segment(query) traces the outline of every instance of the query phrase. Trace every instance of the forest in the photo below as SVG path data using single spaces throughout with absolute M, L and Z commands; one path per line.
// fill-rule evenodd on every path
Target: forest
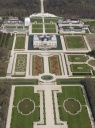
M 0 0 L 0 16 L 16 16 L 21 17 L 28 16 L 33 13 L 36 13 L 40 12 L 40 0 Z
M 95 18 L 95 0 L 45 0 L 44 2 L 45 8 L 45 12 L 53 13 L 54 14 L 58 16 L 61 16 L 65 18 Z

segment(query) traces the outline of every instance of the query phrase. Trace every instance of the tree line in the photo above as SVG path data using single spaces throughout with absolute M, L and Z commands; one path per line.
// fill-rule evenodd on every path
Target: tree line
M 84 85 L 87 95 L 90 105 L 94 119 L 95 122 L 95 81 L 91 78 L 86 78 L 84 79 L 82 84 Z
M 6 124 L 7 117 L 9 104 L 11 89 L 11 83 L 7 82 L 0 82 L 0 128 L 5 128 Z
M 0 0 L 0 16 L 16 16 L 21 17 L 28 16 L 33 13 L 36 13 L 40 12 L 40 0 L 26 0 L 28 1 L 24 0 Z
M 95 0 L 45 0 L 44 4 L 45 6 L 45 12 L 53 13 L 53 14 L 67 18 L 95 18 Z

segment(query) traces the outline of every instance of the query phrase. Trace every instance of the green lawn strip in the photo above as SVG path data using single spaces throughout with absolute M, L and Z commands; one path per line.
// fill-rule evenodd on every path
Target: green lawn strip
M 10 36 L 9 36 L 7 44 L 7 48 L 10 50 L 11 50 L 13 45 L 14 35 Z
M 17 36 L 16 38 L 15 49 L 24 49 L 25 47 L 25 37 L 23 36 L 21 37 Z
M 27 56 L 27 54 L 18 54 L 16 59 L 15 72 L 25 72 L 26 70 Z
M 66 99 L 70 98 L 74 98 L 79 101 L 82 105 L 85 105 L 85 103 L 82 90 L 81 87 L 77 86 L 70 86 L 72 87 L 68 86 L 64 86 L 63 88 L 62 86 L 62 93 L 58 93 L 57 97 L 58 95 L 58 103 L 59 105 L 63 105 L 63 103 Z
M 45 104 L 45 92 L 43 90 L 43 105 L 44 111 L 43 109 L 44 113 L 44 125 L 46 125 L 46 117 Z
M 31 22 L 35 22 L 36 21 L 38 23 L 42 23 L 42 18 L 31 18 L 31 20 L 30 18 Z
M 44 18 L 44 22 L 46 23 L 55 22 L 55 24 L 58 20 L 58 18 Z
M 45 29 L 45 32 L 48 33 L 56 33 L 56 29 L 52 28 L 54 29 Z
M 16 26 L 6 26 L 6 28 L 16 28 Z
M 34 126 L 33 127 L 33 122 L 38 122 L 39 121 L 40 113 L 40 108 L 39 107 L 35 107 L 35 111 L 29 115 L 25 116 L 24 116 L 19 113 L 18 112 L 18 111 L 16 107 L 14 107 L 12 113 L 12 117 L 11 124 L 10 128 L 33 128 Z
M 71 115 L 65 111 L 63 107 L 59 107 L 60 120 L 61 119 L 63 121 L 67 121 L 68 125 L 68 128 L 92 128 L 91 125 L 90 121 L 86 107 L 82 107 L 82 111 L 76 115 Z
M 34 93 L 34 87 L 28 87 L 30 86 L 26 87 L 28 86 L 20 87 L 21 86 L 17 87 L 16 86 L 15 91 L 14 102 L 14 106 L 18 106 L 16 105 L 20 102 L 19 101 L 25 98 L 29 98 L 34 101 L 36 106 L 39 106 L 39 94 L 38 93 Z
M 70 65 L 71 71 L 71 72 L 75 72 L 79 73 L 77 72 L 82 73 L 80 72 L 85 73 L 85 72 L 89 73 L 91 69 L 91 67 L 86 64 L 72 64 Z
M 41 24 L 32 24 L 32 27 L 33 29 L 38 28 L 36 29 L 40 28 L 43 28 L 43 25 Z
M 4 82 L 2 83 L 6 82 L 10 82 L 12 86 L 13 85 L 38 85 L 38 79 L 0 79 L 0 83 Z
M 19 28 L 23 29 L 23 26 L 17 26 L 18 30 Z
M 68 55 L 68 58 L 70 62 L 85 62 L 90 58 L 88 56 L 82 55 Z
M 43 33 L 43 29 L 39 28 L 40 29 L 35 28 L 34 30 L 32 27 L 32 33 Z
M 82 36 L 65 36 L 65 41 L 67 49 L 68 48 L 86 48 L 86 45 L 84 40 Z
M 72 29 L 70 28 L 77 29 L 82 29 L 82 27 L 78 26 L 62 26 L 63 29 Z
M 52 29 L 55 29 L 55 24 L 45 24 L 45 28 L 48 29 L 46 28 L 50 29 L 48 28 Z
M 95 20 L 93 21 L 85 21 L 84 24 L 87 25 L 95 25 Z

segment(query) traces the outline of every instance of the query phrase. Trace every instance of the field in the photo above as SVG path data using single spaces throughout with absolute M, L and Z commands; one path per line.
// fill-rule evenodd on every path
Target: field
M 42 23 L 42 18 L 31 18 L 31 20 L 30 18 L 31 22 L 35 22 L 36 21 L 38 23 Z
M 82 36 L 65 36 L 64 38 L 65 40 L 66 48 L 72 48 L 70 49 L 74 48 L 72 49 L 77 48 L 78 50 L 78 48 L 82 49 L 80 48 L 86 48 L 86 45 L 84 40 Z
M 58 99 L 59 109 L 60 119 L 63 121 L 67 121 L 68 125 L 68 128 L 92 128 L 91 125 L 87 110 L 83 95 L 83 93 L 81 89 L 81 87 L 75 86 L 70 86 L 72 87 L 68 86 L 70 87 L 64 86 L 66 87 L 62 87 L 62 93 L 58 93 Z M 68 100 L 66 99 L 74 99 L 78 101 L 80 103 L 80 107 L 77 107 L 76 104 L 71 103 L 70 102 L 68 107 L 67 105 L 67 108 L 64 109 L 64 101 Z M 77 112 L 73 110 L 75 109 L 73 108 L 77 109 L 76 108 L 80 110 L 79 112 L 74 115 L 70 113 L 65 110 L 66 109 L 68 109 L 66 110 L 70 109 L 72 113 L 72 111 Z M 74 105 L 76 106 L 71 106 Z M 81 107 L 82 109 L 79 108 Z
M 48 23 L 52 22 L 57 23 L 58 19 L 56 18 L 44 18 L 44 22 L 47 23 Z
M 43 57 L 41 57 L 34 55 L 32 58 L 32 74 L 34 75 L 38 75 L 44 73 L 44 68 L 43 61 Z
M 15 71 L 16 72 L 25 72 L 26 70 L 27 56 L 26 54 L 17 54 L 16 60 Z
M 87 56 L 83 55 L 68 55 L 68 60 L 71 62 L 86 62 L 89 58 Z
M 81 73 L 90 73 L 91 68 L 89 68 L 91 67 L 86 64 L 71 64 L 70 67 L 72 72 Z
M 21 127 L 25 128 L 29 127 L 27 128 L 33 128 L 33 122 L 39 121 L 40 114 L 39 103 L 39 94 L 35 93 L 34 92 L 34 88 L 32 87 L 28 87 L 24 86 L 26 87 L 16 87 L 15 92 L 13 107 L 12 111 L 12 115 L 11 124 L 10 128 L 21 128 Z M 31 102 L 35 104 L 33 105 L 34 104 L 30 104 L 33 106 L 29 106 L 29 104 L 27 101 L 27 109 L 26 106 L 26 102 L 23 103 L 23 107 L 22 105 L 20 108 L 19 103 L 21 103 L 22 99 L 23 101 L 24 99 L 28 99 L 34 102 Z M 28 112 L 29 108 L 31 108 L 32 107 L 34 109 L 30 114 L 24 115 L 21 113 L 19 112 L 21 111 Z
M 61 69 L 60 65 L 59 56 L 58 55 L 54 55 L 54 56 L 49 57 L 49 63 L 50 73 L 58 75 L 61 75 Z
M 25 47 L 25 35 L 21 35 L 20 37 L 19 34 L 16 38 L 15 47 L 15 49 L 24 49 Z

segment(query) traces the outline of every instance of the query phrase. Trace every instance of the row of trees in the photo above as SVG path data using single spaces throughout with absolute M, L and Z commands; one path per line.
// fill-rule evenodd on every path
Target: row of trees
M 90 105 L 93 115 L 95 121 L 95 81 L 94 81 L 90 78 L 85 78 L 83 82 L 83 84 L 86 90 L 87 95 Z
M 62 16 L 66 18 L 78 17 L 83 18 L 95 18 L 95 0 L 45 0 L 44 4 L 45 6 L 45 11 L 50 13 L 54 13 L 53 14 Z
M 8 110 L 10 97 L 11 89 L 11 83 L 5 82 L 0 82 L 0 128 L 5 128 L 6 124 Z
M 24 0 L 0 0 L 0 15 L 3 16 L 16 16 L 21 17 L 29 15 L 33 13 L 40 12 L 40 0 L 26 0 L 28 1 Z

